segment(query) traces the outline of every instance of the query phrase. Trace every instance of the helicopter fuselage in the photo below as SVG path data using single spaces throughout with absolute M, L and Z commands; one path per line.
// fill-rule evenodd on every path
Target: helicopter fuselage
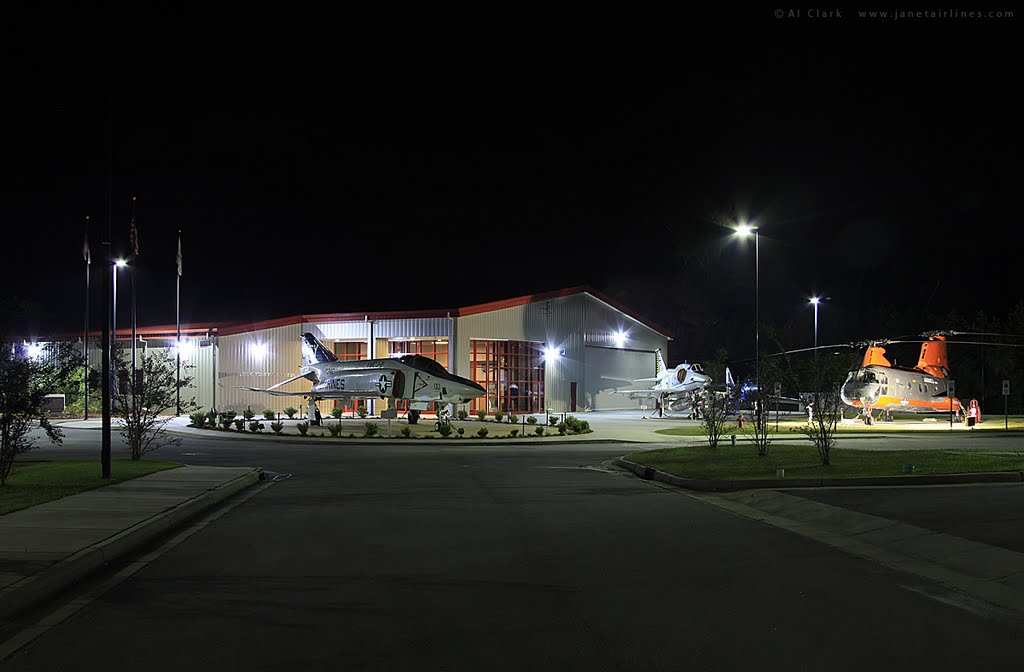
M 852 407 L 885 410 L 897 410 L 914 413 L 955 412 L 960 409 L 959 399 L 948 397 L 948 382 L 945 378 L 931 375 L 917 369 L 877 366 L 866 366 L 850 372 L 840 391 L 842 401 Z

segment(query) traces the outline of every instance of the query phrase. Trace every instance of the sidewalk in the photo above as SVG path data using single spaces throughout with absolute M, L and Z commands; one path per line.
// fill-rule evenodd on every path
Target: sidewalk
M 184 466 L 66 497 L 0 516 L 0 619 L 6 620 L 17 613 L 64 590 L 95 570 L 130 552 L 260 480 L 261 471 L 247 467 Z

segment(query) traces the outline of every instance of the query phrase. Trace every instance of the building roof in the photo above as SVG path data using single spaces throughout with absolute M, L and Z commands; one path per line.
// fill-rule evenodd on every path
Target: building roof
M 671 338 L 671 332 L 655 322 L 638 314 L 611 298 L 587 285 L 573 287 L 451 309 L 400 311 L 302 314 L 256 321 L 231 321 L 181 324 L 181 333 L 188 336 L 213 335 L 228 335 L 304 323 L 343 322 L 370 320 L 389 320 L 467 316 L 581 294 L 587 294 L 636 320 L 666 338 Z M 174 338 L 177 326 L 172 325 L 136 326 L 136 333 L 144 338 L 149 337 Z M 131 337 L 131 329 L 117 329 L 117 337 Z M 101 335 L 98 330 L 89 335 Z

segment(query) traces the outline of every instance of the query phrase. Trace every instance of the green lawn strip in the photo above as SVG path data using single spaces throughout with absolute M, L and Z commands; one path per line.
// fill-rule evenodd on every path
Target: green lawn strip
M 934 432 L 943 427 L 949 428 L 948 420 L 935 418 L 935 422 L 925 422 L 919 417 L 897 417 L 901 420 L 916 420 L 917 424 L 910 425 L 904 424 L 895 425 L 891 423 L 881 422 L 868 426 L 861 423 L 841 425 L 835 430 L 839 434 L 876 433 L 881 431 L 892 432 Z M 992 416 L 974 428 L 978 431 L 1002 431 L 1006 428 L 1010 431 L 1024 431 L 1024 418 L 1011 416 L 1006 424 L 1003 419 Z M 800 435 L 800 428 L 807 424 L 803 421 L 781 420 L 776 433 L 774 420 L 768 424 L 769 433 L 773 435 Z M 655 433 L 671 436 L 706 436 L 704 429 L 698 425 L 655 430 Z M 747 427 L 739 431 L 734 425 L 723 433 L 724 440 L 729 441 L 729 435 L 736 434 L 738 441 L 751 433 Z M 954 431 L 967 431 L 962 423 L 958 424 L 954 423 Z
M 111 461 L 111 478 L 101 479 L 101 464 L 99 460 L 67 460 L 36 462 L 17 462 L 7 482 L 0 490 L 0 515 L 96 488 L 125 481 L 164 470 L 184 466 L 179 463 L 166 461 L 144 460 L 134 462 L 129 459 L 116 459 Z
M 708 480 L 735 480 L 775 478 L 776 469 L 785 469 L 785 478 L 835 478 L 893 476 L 902 475 L 902 465 L 914 464 L 914 474 L 942 474 L 1017 471 L 1024 471 L 1024 454 L 999 455 L 950 451 L 866 451 L 836 448 L 831 453 L 831 465 L 822 467 L 816 450 L 810 445 L 772 444 L 767 457 L 759 458 L 752 445 L 746 443 L 735 446 L 727 446 L 712 450 L 702 446 L 687 446 L 636 453 L 626 456 L 627 460 L 684 478 Z

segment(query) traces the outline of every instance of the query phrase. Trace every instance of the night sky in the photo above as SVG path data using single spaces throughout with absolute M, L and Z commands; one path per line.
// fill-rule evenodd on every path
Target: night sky
M 564 2 L 481 10 L 444 2 L 430 12 L 387 5 L 378 11 L 339 9 L 353 3 L 300 4 L 230 15 L 189 13 L 176 3 L 142 16 L 137 8 L 101 16 L 54 9 L 5 21 L 1 216 L 7 240 L 1 274 L 7 298 L 36 305 L 24 325 L 33 335 L 83 326 L 84 270 L 81 249 L 87 214 L 95 262 L 109 221 L 115 253 L 127 253 L 132 195 L 141 239 L 136 273 L 140 324 L 174 324 L 176 231 L 183 232 L 182 322 L 263 319 L 297 314 L 457 307 L 587 283 L 673 331 L 670 360 L 707 358 L 720 346 L 739 358 L 753 352 L 755 268 L 752 243 L 741 244 L 724 225 L 745 219 L 759 225 L 761 321 L 777 326 L 787 347 L 808 346 L 813 338 L 812 293 L 831 297 L 819 311 L 819 341 L 836 342 L 945 327 L 950 314 L 1007 314 L 1021 297 L 1011 184 L 1018 185 L 1019 75 L 1012 69 L 1015 19 L 859 19 L 856 9 L 842 9 L 842 18 L 774 17 L 774 10 L 698 10 L 604 2 L 578 9 Z M 101 305 L 95 275 L 93 307 Z

